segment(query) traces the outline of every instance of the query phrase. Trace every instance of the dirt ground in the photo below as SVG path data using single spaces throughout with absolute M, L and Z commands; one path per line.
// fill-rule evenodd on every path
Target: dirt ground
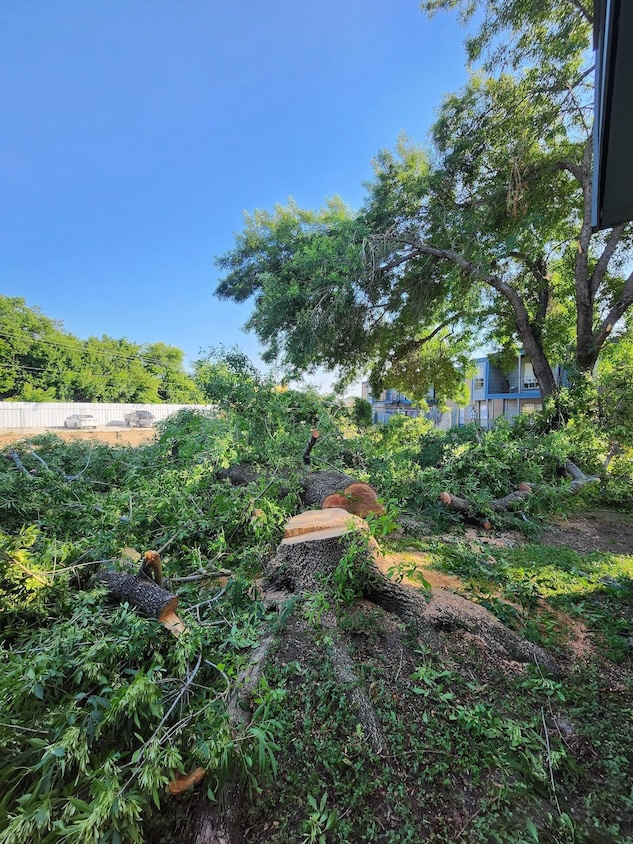
M 420 582 L 405 574 L 402 580 L 395 574 L 399 568 L 404 572 L 411 573 L 417 569 L 431 586 L 437 588 L 459 590 L 464 587 L 463 582 L 457 577 L 432 569 L 433 561 L 429 554 L 417 551 L 409 551 L 405 552 L 393 552 L 377 556 L 376 564 L 383 574 L 390 576 L 395 576 L 398 581 L 416 588 L 420 586 Z
M 154 429 L 104 428 L 93 430 L 73 430 L 62 428 L 54 428 L 36 427 L 38 428 L 14 429 L 0 429 L 0 449 L 17 442 L 44 433 L 53 433 L 65 440 L 86 439 L 96 439 L 101 442 L 112 445 L 137 445 L 145 443 L 152 439 L 155 433 Z
M 612 510 L 594 510 L 564 519 L 554 520 L 552 525 L 538 537 L 541 544 L 557 547 L 564 546 L 581 553 L 588 553 L 592 551 L 601 551 L 618 554 L 633 554 L 633 515 Z

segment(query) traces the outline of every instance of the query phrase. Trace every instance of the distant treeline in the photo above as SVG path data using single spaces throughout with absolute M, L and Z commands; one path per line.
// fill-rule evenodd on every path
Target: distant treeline
M 82 340 L 64 330 L 61 323 L 46 316 L 36 307 L 28 307 L 23 298 L 0 296 L 0 400 L 168 403 L 194 403 L 204 399 L 195 381 L 185 370 L 183 364 L 184 353 L 179 348 L 160 342 L 144 345 L 103 335 Z

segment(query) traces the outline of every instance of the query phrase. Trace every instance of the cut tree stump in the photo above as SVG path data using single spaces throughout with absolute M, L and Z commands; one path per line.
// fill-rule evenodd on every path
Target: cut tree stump
M 287 523 L 284 530 L 284 535 L 286 539 L 310 533 L 326 530 L 339 530 L 338 536 L 356 529 L 367 530 L 367 525 L 363 520 L 353 515 L 349 511 L 342 508 L 330 508 L 323 510 L 313 510 L 305 511 L 291 518 Z
M 433 588 L 430 599 L 411 587 L 398 584 L 385 576 L 375 563 L 376 543 L 367 543 L 367 548 L 357 568 L 363 581 L 358 584 L 363 596 L 383 609 L 414 625 L 424 643 L 443 651 L 443 641 L 450 632 L 467 631 L 481 638 L 494 651 L 514 661 L 533 662 L 553 673 L 560 673 L 557 664 L 543 649 L 527 641 L 504 625 L 483 607 L 448 591 Z M 356 533 L 351 523 L 347 530 L 315 531 L 283 539 L 266 570 L 267 578 L 272 585 L 292 593 L 323 591 Z
M 378 502 L 378 494 L 370 485 L 363 483 L 353 483 L 344 490 L 343 494 L 332 494 L 327 496 L 322 502 L 322 509 L 339 507 L 348 511 L 353 514 L 365 519 L 370 513 L 379 514 L 384 513 L 384 506 Z
M 337 493 L 341 493 L 357 480 L 342 472 L 334 471 L 316 471 L 308 474 L 303 483 L 304 489 L 302 497 L 303 503 L 308 507 L 316 505 L 321 506 L 322 501 L 329 495 Z
M 483 607 L 446 590 L 433 589 L 430 595 L 392 581 L 381 572 L 375 561 L 379 549 L 364 520 L 340 508 L 333 508 L 323 511 L 307 511 L 289 520 L 282 540 L 274 556 L 266 565 L 264 583 L 273 594 L 288 598 L 294 595 L 322 593 L 335 605 L 336 595 L 332 585 L 334 572 L 352 546 L 356 548 L 349 564 L 356 570 L 359 593 L 377 606 L 414 625 L 422 641 L 440 652 L 449 653 L 450 636 L 469 633 L 474 640 L 511 661 L 532 662 L 554 675 L 560 674 L 558 666 L 545 650 L 527 641 L 504 625 Z M 345 687 L 372 750 L 379 755 L 389 750 L 377 712 L 356 673 L 355 666 L 339 630 L 335 612 L 330 608 L 321 615 L 320 624 L 328 631 L 334 673 L 339 683 Z M 192 844 L 236 844 L 240 841 L 239 820 L 243 789 L 234 773 L 221 793 L 218 803 L 211 803 L 203 793 L 197 805 Z M 248 698 L 259 678 L 272 640 L 269 636 L 254 653 L 228 708 L 230 723 L 236 727 L 247 725 L 250 717 Z

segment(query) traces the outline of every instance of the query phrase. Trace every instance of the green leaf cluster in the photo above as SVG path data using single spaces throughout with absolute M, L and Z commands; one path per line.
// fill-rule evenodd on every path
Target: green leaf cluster
M 142 345 L 127 340 L 104 336 L 81 340 L 64 330 L 60 323 L 47 317 L 37 308 L 28 307 L 22 298 L 0 297 L 0 400 L 47 401 L 183 403 L 199 401 L 200 395 L 194 382 L 183 367 L 184 353 L 179 349 L 161 342 Z

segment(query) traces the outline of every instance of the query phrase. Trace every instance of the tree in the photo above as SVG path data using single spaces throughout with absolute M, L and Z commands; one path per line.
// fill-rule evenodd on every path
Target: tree
M 255 295 L 255 308 L 245 327 L 255 332 L 266 348 L 262 356 L 269 364 L 280 358 L 289 379 L 321 366 L 331 369 L 338 367 L 343 380 L 350 380 L 373 361 L 372 390 L 377 395 L 382 389 L 382 376 L 388 371 L 392 382 L 407 390 L 413 398 L 422 398 L 427 391 L 426 382 L 438 384 L 438 399 L 452 395 L 462 382 L 468 361 L 466 333 L 463 329 L 459 338 L 449 328 L 452 318 L 440 319 L 454 304 L 440 278 L 435 290 L 422 290 L 417 284 L 414 268 L 393 278 L 379 278 L 367 268 L 375 249 L 368 214 L 355 214 L 336 196 L 318 211 L 302 211 L 292 199 L 287 206 L 276 206 L 273 212 L 258 211 L 245 217 L 245 231 L 237 236 L 235 249 L 218 258 L 218 265 L 227 272 L 216 291 L 219 296 L 241 302 Z M 426 178 L 426 158 L 419 150 L 408 151 L 402 143 L 402 152 L 413 170 L 408 191 Z M 452 355 L 447 354 L 446 342 L 452 333 Z M 456 358 L 463 371 L 456 375 Z M 404 199 L 411 203 L 408 192 Z
M 271 358 L 279 354 L 290 369 L 322 364 L 351 375 L 371 365 L 373 390 L 386 383 L 418 396 L 434 385 L 441 398 L 455 394 L 463 378 L 469 351 L 484 339 L 502 351 L 519 344 L 529 353 L 543 398 L 558 392 L 551 364 L 571 361 L 580 372 L 591 372 L 606 341 L 633 302 L 633 274 L 626 272 L 632 244 L 631 227 L 620 226 L 606 233 L 591 234 L 591 15 L 579 0 L 492 0 L 482 5 L 465 0 L 428 0 L 423 7 L 429 12 L 458 8 L 468 18 L 481 5 L 486 13 L 477 32 L 467 40 L 469 60 L 478 63 L 463 91 L 445 98 L 433 129 L 431 154 L 401 138 L 395 152 L 381 151 L 374 163 L 375 175 L 360 213 L 353 214 L 338 200 L 318 212 L 301 211 L 294 203 L 249 217 L 235 247 L 217 260 L 225 274 L 216 293 L 240 302 L 255 294 L 255 311 L 246 326 L 255 330 Z
M 141 354 L 144 367 L 158 382 L 157 388 L 160 402 L 180 403 L 201 402 L 201 393 L 193 380 L 186 372 L 184 368 L 184 352 L 177 347 L 160 342 L 145 345 Z
M 372 410 L 371 403 L 365 399 L 355 396 L 353 402 L 351 412 L 351 416 L 356 425 L 362 428 L 367 427 L 372 424 Z
M 29 308 L 23 298 L 0 296 L 0 400 L 19 399 L 30 401 L 72 400 L 76 373 L 80 367 L 81 351 L 80 341 L 64 332 L 60 323 L 47 317 L 37 308 Z
M 183 368 L 183 351 L 160 342 L 143 347 L 127 340 L 104 336 L 83 341 L 63 330 L 62 324 L 45 316 L 38 308 L 28 307 L 24 299 L 0 296 L 0 399 L 39 401 L 191 402 L 199 400 L 200 394 L 194 382 Z

